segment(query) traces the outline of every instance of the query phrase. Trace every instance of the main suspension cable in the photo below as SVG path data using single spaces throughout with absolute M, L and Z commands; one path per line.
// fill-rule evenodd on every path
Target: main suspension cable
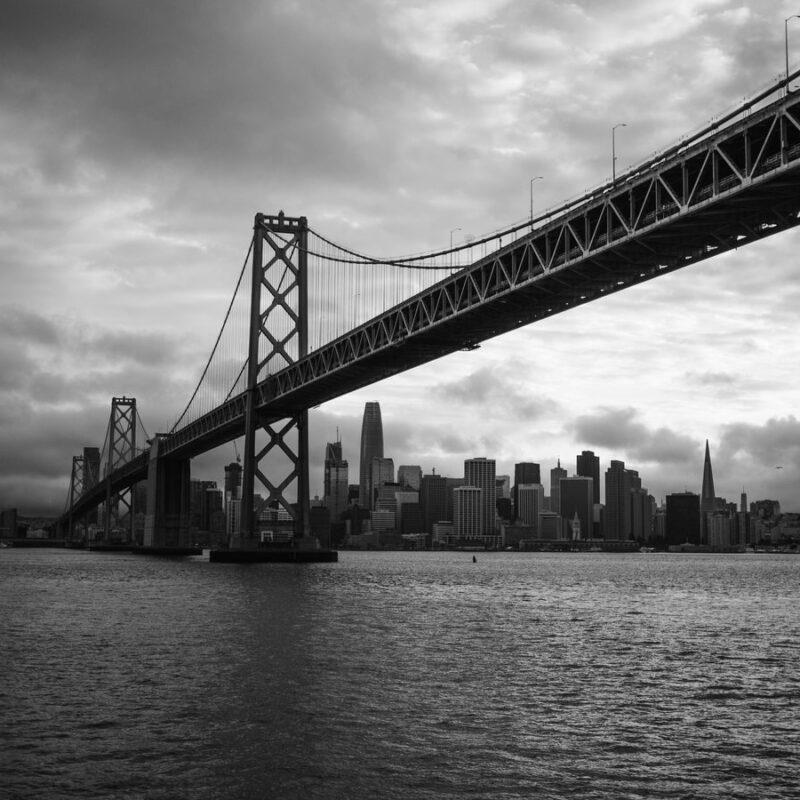
M 188 411 L 197 394 L 208 371 L 212 360 L 215 354 L 231 312 L 247 266 L 253 247 L 255 239 L 255 234 L 251 238 L 241 271 L 223 322 L 216 340 L 200 378 L 185 408 L 172 427 L 170 433 L 174 432 Z

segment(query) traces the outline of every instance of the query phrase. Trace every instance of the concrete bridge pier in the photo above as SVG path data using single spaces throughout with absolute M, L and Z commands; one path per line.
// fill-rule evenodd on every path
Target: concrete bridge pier
M 167 439 L 167 434 L 156 434 L 151 443 L 147 480 L 145 525 L 142 552 L 171 554 L 194 553 L 197 549 L 190 547 L 190 459 L 159 457 L 160 445 Z

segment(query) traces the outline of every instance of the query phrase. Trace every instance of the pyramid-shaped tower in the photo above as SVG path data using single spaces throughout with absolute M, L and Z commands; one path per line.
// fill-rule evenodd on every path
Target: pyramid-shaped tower
M 702 488 L 701 492 L 700 505 L 701 514 L 705 517 L 706 514 L 714 511 L 715 503 L 715 492 L 708 439 L 706 441 Z

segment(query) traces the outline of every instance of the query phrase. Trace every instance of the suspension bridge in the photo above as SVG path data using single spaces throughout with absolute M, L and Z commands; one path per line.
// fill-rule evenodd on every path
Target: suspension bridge
M 67 507 L 58 524 L 69 539 L 98 506 L 104 508 L 105 532 L 122 521 L 132 529 L 134 485 L 147 482 L 143 548 L 175 548 L 188 540 L 190 458 L 243 436 L 244 442 L 240 517 L 229 539 L 230 551 L 258 550 L 258 522 L 252 510 L 257 485 L 267 490 L 269 502 L 280 505 L 292 519 L 295 547 L 309 542 L 308 411 L 321 403 L 453 352 L 476 347 L 483 341 L 800 224 L 800 94 L 788 90 L 799 70 L 752 97 L 727 114 L 601 186 L 525 222 L 449 249 L 398 258 L 373 258 L 340 246 L 310 227 L 305 217 L 257 214 L 248 252 L 214 347 L 193 394 L 170 431 L 152 435 L 143 449 L 136 446 L 137 414 L 133 398 L 114 398 L 104 446 L 97 459 L 74 456 Z

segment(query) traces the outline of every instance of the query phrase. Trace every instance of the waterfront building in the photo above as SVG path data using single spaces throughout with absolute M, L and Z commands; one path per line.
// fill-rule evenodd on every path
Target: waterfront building
M 378 402 L 366 402 L 362 422 L 360 457 L 359 505 L 365 508 L 372 508 L 371 499 L 371 487 L 370 483 L 373 458 L 383 458 L 383 432 L 380 406 Z
M 432 544 L 435 546 L 448 546 L 454 543 L 455 537 L 453 521 L 439 521 L 432 524 Z
M 576 463 L 576 476 L 589 477 L 593 479 L 593 503 L 597 504 L 600 503 L 600 471 L 599 458 L 591 451 L 584 450 L 577 456 Z
M 323 502 L 329 513 L 332 522 L 340 521 L 341 515 L 348 507 L 349 477 L 349 462 L 343 458 L 342 446 L 341 441 L 326 444 L 324 467 L 324 481 Z
M 562 478 L 559 483 L 560 517 L 571 526 L 571 530 L 575 530 L 574 521 L 576 513 L 579 523 L 579 529 L 583 539 L 592 538 L 593 527 L 594 509 L 591 477 L 575 476 L 567 478 Z
M 464 465 L 464 485 L 479 488 L 482 492 L 480 500 L 481 504 L 482 536 L 493 536 L 495 532 L 496 502 L 496 478 L 495 471 L 496 465 L 494 460 L 483 457 L 477 457 L 465 460 Z
M 462 486 L 454 489 L 453 493 L 454 499 L 454 509 L 453 530 L 456 540 L 465 540 L 482 543 L 484 539 L 483 489 L 473 486 Z
M 666 546 L 674 546 L 686 543 L 697 545 L 701 544 L 700 517 L 700 495 L 690 492 L 668 494 L 666 498 L 666 509 L 665 542 Z
M 557 540 L 564 538 L 564 533 L 562 529 L 560 516 L 556 513 L 552 511 L 543 511 L 539 516 L 538 524 L 539 528 L 539 538 L 547 540 Z

